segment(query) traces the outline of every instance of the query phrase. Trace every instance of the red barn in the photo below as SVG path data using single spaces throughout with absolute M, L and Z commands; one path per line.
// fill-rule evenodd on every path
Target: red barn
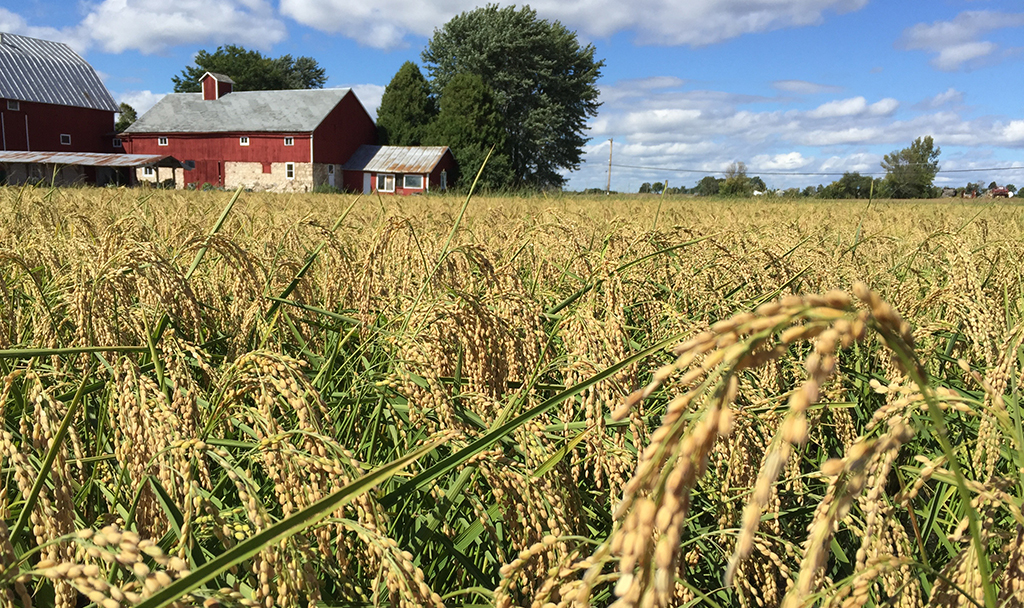
M 0 32 L 0 153 L 20 152 L 74 154 L 81 166 L 90 167 L 88 181 L 101 182 L 112 174 L 104 158 L 123 151 L 114 130 L 115 116 L 119 107 L 92 67 L 65 44 Z M 31 173 L 31 163 L 0 160 L 0 175 L 5 182 L 11 177 Z
M 345 184 L 348 189 L 365 193 L 377 192 L 407 195 L 447 189 L 450 177 L 454 177 L 455 160 L 449 148 L 442 146 L 421 146 L 411 147 L 366 145 L 359 148 L 345 166 Z
M 132 154 L 166 154 L 183 161 L 186 170 L 176 170 L 176 184 L 207 184 L 230 189 L 242 186 L 255 190 L 306 191 L 321 185 L 343 187 L 341 168 L 359 147 L 376 142 L 376 126 L 351 89 L 325 89 L 234 92 L 230 77 L 207 72 L 202 79 L 203 93 L 168 94 L 122 134 L 126 149 Z M 143 170 L 140 179 L 156 180 L 163 176 L 149 170 Z

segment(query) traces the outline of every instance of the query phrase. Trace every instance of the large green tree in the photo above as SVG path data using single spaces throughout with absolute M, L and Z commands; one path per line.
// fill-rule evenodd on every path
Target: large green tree
M 595 116 L 599 105 L 596 83 L 604 62 L 596 59 L 594 45 L 581 46 L 575 34 L 560 23 L 539 19 L 535 11 L 528 7 L 488 5 L 456 16 L 435 32 L 422 54 L 435 93 L 440 93 L 456 74 L 469 73 L 480 75 L 493 92 L 507 137 L 506 150 L 511 165 L 515 187 L 560 187 L 565 181 L 561 172 L 579 168 L 588 118 Z
M 488 153 L 493 149 L 478 183 L 478 188 L 493 190 L 509 187 L 511 180 L 511 167 L 505 151 L 506 139 L 501 115 L 496 106 L 493 95 L 481 77 L 475 74 L 458 74 L 447 83 L 440 97 L 438 115 L 429 128 L 426 143 L 433 145 L 445 145 L 450 147 L 457 162 L 461 176 L 466 180 L 474 179 Z
M 727 169 L 725 175 L 725 179 L 720 188 L 718 193 L 729 196 L 735 196 L 748 197 L 752 195 L 753 187 L 750 180 L 746 174 L 746 165 L 742 162 L 733 162 Z
M 886 154 L 880 166 L 887 171 L 884 181 L 887 195 L 893 198 L 926 198 L 932 196 L 932 184 L 939 167 L 937 160 L 941 149 L 935 145 L 931 136 L 915 139 L 909 147 Z
M 377 112 L 378 142 L 383 145 L 406 146 L 416 146 L 422 144 L 435 114 L 435 103 L 431 96 L 430 87 L 417 65 L 407 60 L 400 68 L 385 89 Z
M 201 49 L 195 56 L 194 65 L 187 66 L 179 75 L 172 77 L 175 92 L 201 92 L 200 79 L 204 73 L 211 72 L 226 75 L 234 81 L 234 90 L 241 91 L 295 89 L 322 89 L 327 79 L 325 71 L 312 57 L 293 58 L 290 54 L 275 58 L 267 57 L 258 52 L 234 45 L 220 46 L 212 53 Z

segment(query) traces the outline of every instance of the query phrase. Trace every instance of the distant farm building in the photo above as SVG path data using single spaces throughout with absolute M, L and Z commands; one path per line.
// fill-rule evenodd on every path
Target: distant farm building
M 63 184 L 81 182 L 103 184 L 113 181 L 123 181 L 128 177 L 127 167 L 144 165 L 154 161 L 150 158 L 111 158 L 123 153 L 121 142 L 114 130 L 115 116 L 119 107 L 92 67 L 65 44 L 0 32 L 0 184 L 39 180 Z
M 345 184 L 347 189 L 367 193 L 373 192 L 403 194 L 418 194 L 447 189 L 449 176 L 454 177 L 455 161 L 449 147 L 410 147 L 365 145 L 360 147 L 345 165 Z
M 185 168 L 173 171 L 177 184 L 209 185 L 231 189 L 242 186 L 248 189 L 274 191 L 308 191 L 320 185 L 343 187 L 342 167 L 361 146 L 376 143 L 376 126 L 351 89 L 278 90 L 274 91 L 233 91 L 233 82 L 226 76 L 207 72 L 202 79 L 202 93 L 168 94 L 122 134 L 126 149 L 133 154 L 167 154 L 181 160 Z M 160 181 L 172 174 L 155 169 L 139 169 L 140 180 Z

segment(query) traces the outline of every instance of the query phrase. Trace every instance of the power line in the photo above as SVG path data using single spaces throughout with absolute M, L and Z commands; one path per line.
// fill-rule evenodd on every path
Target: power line
M 682 173 L 690 173 L 708 175 L 720 174 L 724 175 L 729 172 L 725 170 L 718 171 L 702 169 L 689 169 L 627 165 L 615 163 L 610 166 L 627 169 L 633 169 Z M 787 172 L 765 171 L 747 168 L 744 172 L 748 175 L 789 176 L 841 176 L 852 172 L 847 171 L 841 172 Z M 939 170 L 935 173 L 956 173 L 989 172 L 1024 171 L 1024 166 L 1013 166 L 1011 167 L 994 167 L 988 168 Z M 863 176 L 885 176 L 886 172 L 857 173 Z

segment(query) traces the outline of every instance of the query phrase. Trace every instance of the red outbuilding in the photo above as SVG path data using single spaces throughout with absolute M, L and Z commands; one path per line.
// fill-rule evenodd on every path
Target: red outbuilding
M 373 120 L 351 89 L 278 90 L 274 91 L 234 91 L 231 79 L 221 74 L 207 73 L 202 78 L 203 93 L 168 94 L 122 134 L 125 148 L 133 154 L 168 154 L 182 161 L 186 168 L 175 171 L 176 184 L 209 185 L 231 189 L 240 186 L 255 190 L 288 191 L 307 191 L 322 184 L 342 188 L 342 167 L 360 146 L 376 143 L 376 128 Z M 139 178 L 159 182 L 164 176 L 157 170 L 142 169 Z
M 367 193 L 375 192 L 408 195 L 448 189 L 450 176 L 454 177 L 455 161 L 450 148 L 443 146 L 385 146 L 367 145 L 359 148 L 345 166 L 345 184 L 347 189 Z
M 66 44 L 0 32 L 0 153 L 22 152 L 71 154 L 86 169 L 77 174 L 84 181 L 103 183 L 116 178 L 116 173 L 105 159 L 110 155 L 122 152 L 121 142 L 114 131 L 115 117 L 119 107 L 93 68 Z M 29 163 L 0 160 L 0 182 L 23 181 L 35 173 L 44 174 L 43 163 Z

